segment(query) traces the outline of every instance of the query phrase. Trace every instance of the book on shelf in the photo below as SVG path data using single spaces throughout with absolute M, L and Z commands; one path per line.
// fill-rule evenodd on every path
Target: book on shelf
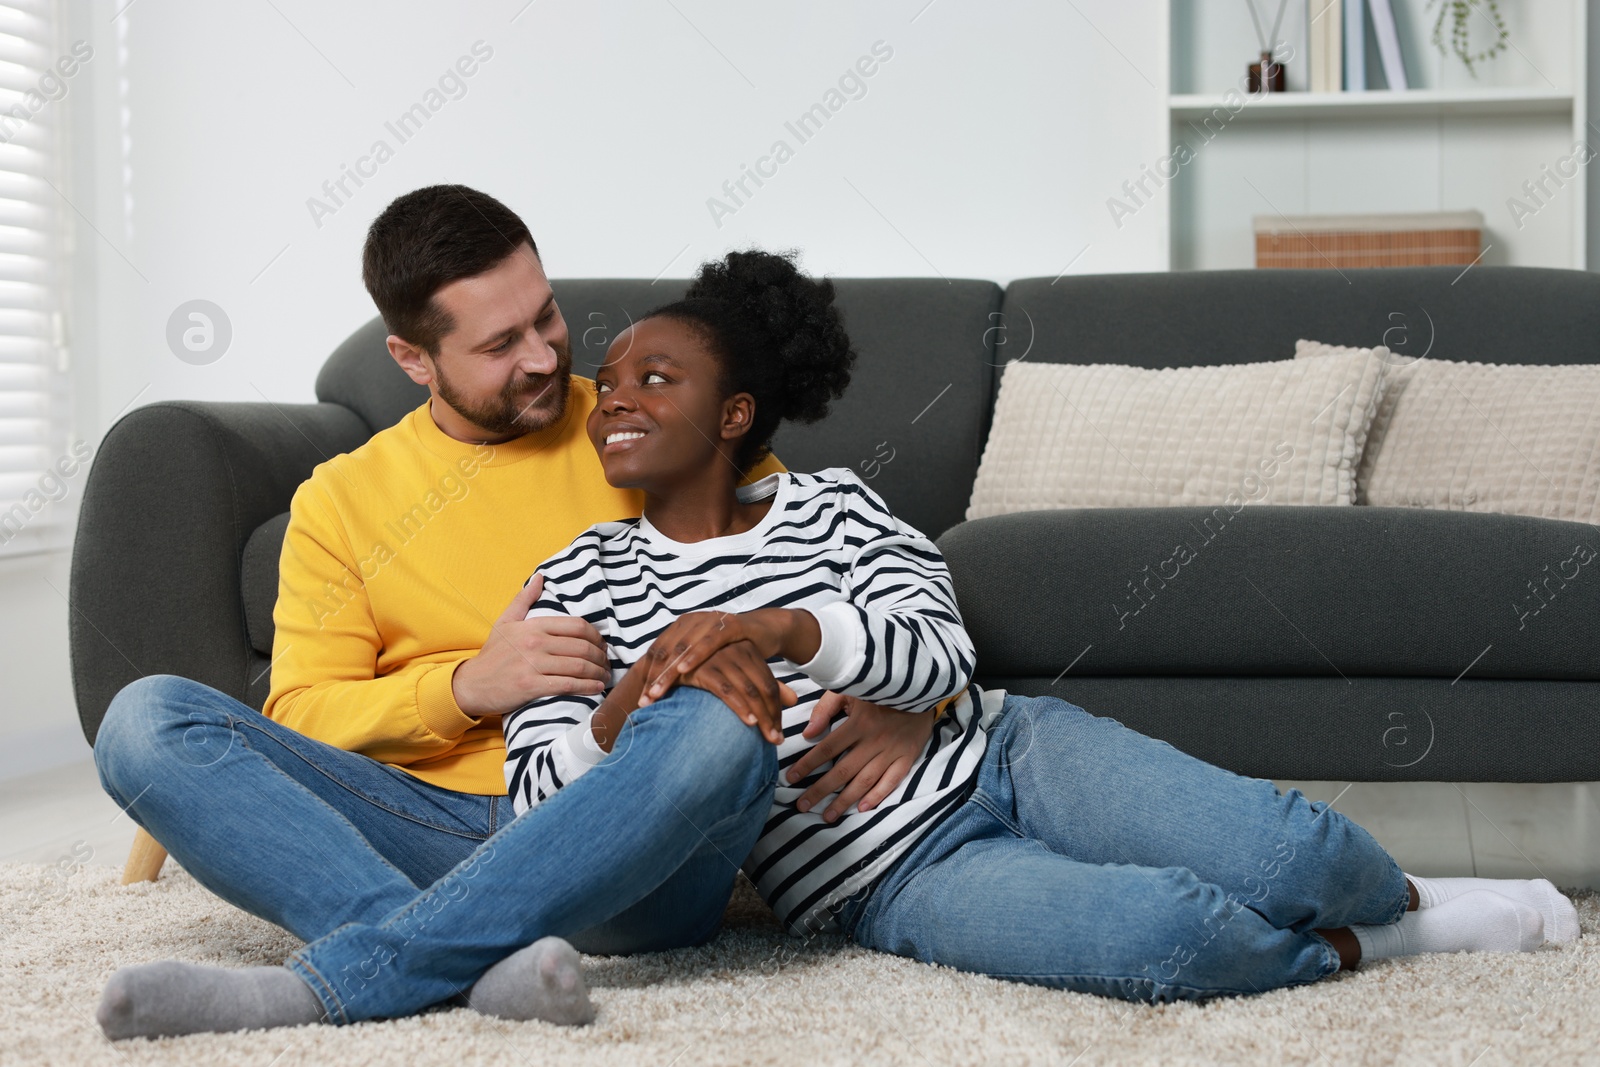
M 1344 84 L 1345 91 L 1361 91 L 1366 89 L 1365 56 L 1364 40 L 1365 36 L 1365 0 L 1343 0 L 1344 28 L 1343 36 Z
M 1340 92 L 1343 84 L 1343 58 L 1342 54 L 1343 26 L 1342 0 L 1308 0 L 1309 48 L 1309 87 L 1311 92 Z
M 1257 215 L 1253 217 L 1257 268 L 1328 269 L 1472 264 L 1480 257 L 1484 216 L 1477 210 L 1450 212 L 1350 215 Z
M 1388 90 L 1406 90 L 1408 86 L 1391 0 L 1367 0 L 1370 4 L 1372 29 L 1378 48 Z

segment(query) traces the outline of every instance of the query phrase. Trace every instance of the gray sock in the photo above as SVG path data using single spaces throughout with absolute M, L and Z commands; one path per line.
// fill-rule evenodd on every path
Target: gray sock
M 513 1020 L 537 1019 L 563 1025 L 584 1025 L 593 1021 L 595 1013 L 583 979 L 579 955 L 568 942 L 556 937 L 545 937 L 501 960 L 480 977 L 468 994 L 469 1005 L 481 1013 Z
M 201 1032 L 221 1032 L 309 1024 L 326 1019 L 320 1002 L 307 984 L 287 967 L 220 968 L 170 961 L 119 968 L 108 980 L 95 1016 L 108 1039 L 172 1036 Z

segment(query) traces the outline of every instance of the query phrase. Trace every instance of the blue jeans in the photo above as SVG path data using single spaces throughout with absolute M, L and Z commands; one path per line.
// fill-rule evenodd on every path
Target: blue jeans
M 286 963 L 311 986 L 334 1023 L 405 1015 L 460 996 L 494 963 L 545 935 L 565 936 L 584 952 L 652 951 L 701 943 L 715 933 L 739 868 L 765 824 L 776 780 L 776 751 L 710 692 L 685 685 L 630 716 L 609 757 L 549 800 L 515 820 L 507 797 L 464 794 L 428 785 L 395 768 L 305 737 L 205 685 L 173 676 L 149 676 L 129 685 L 114 699 L 98 734 L 94 754 L 103 788 L 207 889 L 309 942 Z
M 1057 698 L 1007 695 L 971 794 L 867 891 L 846 903 L 839 916 L 843 929 L 862 946 L 995 977 L 1131 1000 L 1155 1002 L 1246 994 L 1318 981 L 1339 969 L 1338 953 L 1315 929 L 1397 922 L 1409 897 L 1402 870 L 1368 832 L 1323 802 L 1309 802 L 1298 789 L 1281 795 L 1271 781 L 1237 775 Z

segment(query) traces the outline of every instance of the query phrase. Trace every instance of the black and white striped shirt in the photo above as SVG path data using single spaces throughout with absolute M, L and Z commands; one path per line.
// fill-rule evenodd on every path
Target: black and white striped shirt
M 767 607 L 804 608 L 817 618 L 822 640 L 814 659 L 799 666 L 777 656 L 768 661 L 776 677 L 794 690 L 798 702 L 783 711 L 784 739 L 777 752 L 781 770 L 790 766 L 814 744 L 801 735 L 818 698 L 829 689 L 894 708 L 921 712 L 955 696 L 911 772 L 886 800 L 868 813 L 853 807 L 832 826 L 822 820 L 825 802 L 802 814 L 794 803 L 831 765 L 790 786 L 781 775 L 767 824 L 744 869 L 781 920 L 798 933 L 832 928 L 837 905 L 873 881 L 966 794 L 964 787 L 975 777 L 985 745 L 984 723 L 997 714 L 1004 691 L 984 692 L 970 682 L 976 662 L 944 560 L 930 540 L 892 515 L 882 499 L 846 467 L 812 473 L 781 472 L 738 490 L 745 502 L 775 496 L 769 512 L 748 532 L 689 543 L 673 542 L 643 517 L 596 524 L 538 568 L 546 584 L 528 616 L 567 615 L 586 618 L 606 640 L 614 687 L 672 620 L 694 611 L 742 612 Z M 507 787 L 517 814 L 529 810 L 604 758 L 589 725 L 602 696 L 558 695 L 539 699 L 505 716 Z

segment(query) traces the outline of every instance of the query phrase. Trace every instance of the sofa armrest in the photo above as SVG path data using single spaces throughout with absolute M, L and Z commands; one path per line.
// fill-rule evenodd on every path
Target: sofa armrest
M 200 681 L 245 702 L 251 661 L 241 591 L 240 559 L 247 540 L 259 525 L 287 510 L 294 491 L 317 464 L 362 445 L 372 431 L 355 412 L 336 404 L 210 403 L 177 401 L 157 403 L 132 411 L 109 430 L 95 458 L 85 488 L 72 555 L 69 597 L 71 668 L 80 721 L 91 746 L 110 701 L 127 682 L 149 674 L 175 674 Z

